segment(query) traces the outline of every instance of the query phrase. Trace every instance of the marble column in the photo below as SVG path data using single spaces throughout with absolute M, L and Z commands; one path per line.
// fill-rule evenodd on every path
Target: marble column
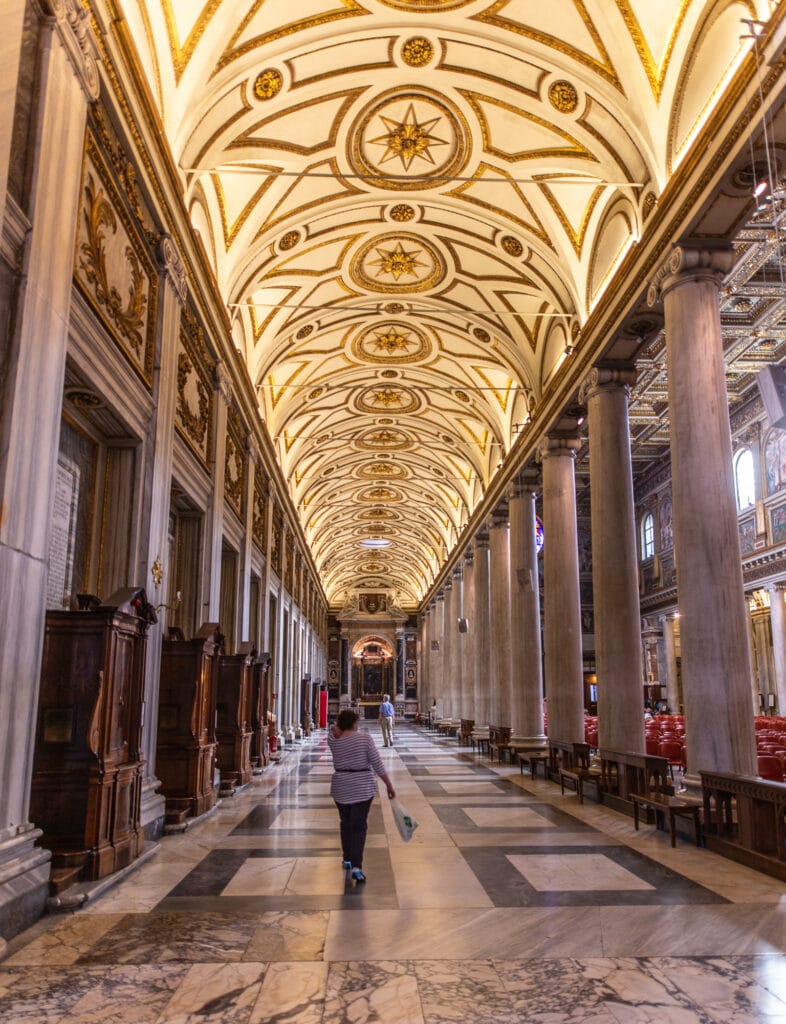
M 464 593 L 463 566 L 460 562 L 453 570 L 453 619 L 451 626 L 455 654 L 452 664 L 453 677 L 452 681 L 453 709 L 452 717 L 459 719 L 466 716 L 463 700 L 463 681 L 465 673 L 465 643 L 466 633 L 460 631 L 459 622 L 464 616 Z
M 341 681 L 341 686 L 339 690 L 339 707 L 342 709 L 349 707 L 352 697 L 352 674 L 349 653 L 349 634 L 346 630 L 342 630 L 341 637 L 341 664 L 339 670 Z
M 490 551 L 490 620 L 491 630 L 489 683 L 490 687 L 490 725 L 511 726 L 511 695 L 512 691 L 511 674 L 510 564 L 508 509 L 505 503 L 498 507 L 492 515 L 489 525 Z
M 583 664 L 574 465 L 575 453 L 581 444 L 575 435 L 564 436 L 555 434 L 544 438 L 539 450 L 543 472 L 544 566 L 544 610 L 545 688 L 547 704 L 549 737 L 565 742 L 584 742 L 583 689 Z
M 767 714 L 770 710 L 768 697 L 776 692 L 773 676 L 772 648 L 771 643 L 771 609 L 762 603 L 750 614 L 753 640 L 753 648 L 755 653 L 753 677 L 755 681 L 755 714 Z M 756 597 L 763 597 L 759 591 Z
M 475 583 L 475 569 L 474 548 L 470 547 L 464 554 L 463 581 L 463 616 L 467 625 L 467 631 L 463 636 L 464 651 L 463 656 L 462 689 L 462 717 L 474 720 L 476 715 L 474 692 L 476 669 L 476 658 L 475 649 L 477 637 L 476 632 Z
M 169 608 L 166 603 L 178 600 L 168 576 L 174 567 L 166 563 L 168 543 L 177 388 L 177 358 L 182 308 L 187 296 L 187 281 L 184 265 L 170 236 L 162 235 L 159 245 L 159 255 L 163 276 L 159 309 L 159 353 L 154 375 L 154 413 L 146 446 L 145 485 L 150 494 L 147 544 L 143 546 L 139 579 L 144 580 L 151 603 L 159 607 L 157 625 L 149 629 L 146 652 L 145 695 L 146 714 L 142 740 L 145 773 L 141 799 L 141 824 L 149 839 L 158 836 L 163 828 L 165 799 L 158 791 L 161 783 L 156 776 L 157 732 L 162 639 L 166 633 Z
M 0 22 L 3 30 L 0 34 L 0 211 L 5 211 L 7 186 L 11 154 L 16 93 L 23 45 L 23 28 L 26 3 L 22 0 L 0 0 Z
M 681 713 L 681 704 L 679 696 L 678 668 L 677 663 L 675 629 L 676 620 L 674 615 L 662 617 L 665 668 L 666 666 L 665 684 L 667 688 L 667 703 L 670 713 Z
M 580 391 L 580 401 L 586 402 L 588 416 L 595 646 L 598 683 L 598 722 L 600 747 L 615 750 L 644 751 L 644 738 L 640 609 L 638 579 L 638 564 L 628 410 L 630 387 L 635 381 L 635 372 L 629 368 L 597 367 L 591 370 Z
M 703 250 L 675 248 L 649 289 L 650 304 L 662 297 L 665 311 L 673 503 L 674 548 L 680 613 L 683 696 L 685 704 L 688 768 L 693 778 L 700 769 L 750 775 L 756 772 L 755 738 L 751 713 L 748 623 L 744 597 L 732 463 L 732 453 L 719 307 L 719 289 L 723 275 L 731 270 L 735 258 L 732 249 Z
M 775 690 L 777 697 L 777 711 L 780 716 L 786 714 L 786 609 L 784 605 L 784 591 L 773 584 L 767 588 L 770 593 L 770 611 L 772 638 Z
M 418 670 L 418 710 L 421 715 L 427 715 L 431 704 L 430 679 L 429 675 L 430 663 L 431 623 L 431 603 L 425 609 L 422 615 L 420 629 L 420 658 Z
M 444 590 L 439 590 L 436 597 L 434 638 L 437 646 L 433 651 L 434 658 L 433 663 L 434 668 L 433 677 L 434 689 L 433 694 L 443 714 L 446 718 L 448 714 L 445 696 L 446 685 L 445 680 L 445 648 L 446 648 L 444 631 L 445 619 L 445 595 Z
M 455 682 L 456 647 L 455 618 L 455 596 L 457 592 L 454 587 L 452 577 L 446 579 L 443 589 L 444 595 L 442 629 L 442 663 L 443 669 L 442 680 L 443 713 L 445 718 L 453 718 L 455 698 L 454 692 Z
M 515 483 L 509 499 L 510 536 L 511 646 L 512 710 L 511 723 L 515 736 L 537 745 L 545 743 L 543 723 L 543 684 L 541 628 L 538 565 L 536 542 L 535 486 L 538 474 L 526 474 Z
M 208 521 L 208 544 L 206 566 L 208 597 L 208 621 L 219 622 L 222 559 L 226 446 L 228 408 L 232 404 L 233 396 L 231 380 L 223 363 L 219 362 L 215 369 L 215 384 L 218 398 L 216 402 L 212 490 Z M 220 623 L 221 630 L 230 636 L 232 624 Z
M 249 435 L 246 442 L 245 492 L 244 499 L 244 529 L 240 555 L 238 595 L 239 599 L 239 620 L 240 626 L 239 635 L 241 642 L 248 641 L 251 634 L 250 613 L 251 593 L 252 551 L 254 542 L 253 535 L 254 511 L 254 486 L 256 467 L 261 458 L 255 436 Z
M 490 665 L 491 621 L 490 564 L 490 542 L 488 533 L 484 531 L 476 536 L 474 547 L 474 622 L 470 623 L 470 629 L 474 631 L 475 640 L 473 645 L 474 655 L 473 701 L 474 705 L 476 726 L 485 727 L 490 724 L 490 702 L 489 687 Z
M 402 711 L 405 697 L 405 677 L 406 645 L 406 635 L 403 628 L 396 631 L 397 664 L 395 682 L 395 695 L 391 695 L 394 702 L 397 706 L 401 703 Z
M 41 915 L 48 893 L 50 852 L 35 847 L 41 833 L 28 818 L 43 636 L 50 522 L 55 486 L 72 283 L 73 260 L 87 104 L 98 96 L 98 79 L 91 36 L 84 12 L 74 14 L 74 22 L 55 4 L 51 17 L 42 25 L 37 58 L 37 89 L 30 127 L 37 160 L 26 211 L 29 224 L 20 255 L 25 271 L 16 283 L 11 314 L 5 322 L 13 324 L 13 334 L 8 338 L 5 383 L 0 409 L 0 623 L 0 778 L 0 917 L 6 937 L 18 933 Z M 19 21 L 15 15 L 2 31 L 10 33 L 3 50 L 18 41 Z M 85 28 L 79 37 L 75 27 Z

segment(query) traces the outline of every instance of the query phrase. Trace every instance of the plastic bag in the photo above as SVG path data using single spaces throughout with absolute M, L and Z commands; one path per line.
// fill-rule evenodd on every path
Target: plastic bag
M 394 798 L 391 802 L 391 807 L 395 823 L 402 838 L 406 843 L 410 840 L 418 824 L 415 820 L 404 808 L 398 800 Z

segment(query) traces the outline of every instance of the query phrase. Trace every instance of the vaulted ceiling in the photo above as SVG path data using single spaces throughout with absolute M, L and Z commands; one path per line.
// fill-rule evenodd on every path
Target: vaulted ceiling
M 615 270 L 645 229 L 647 220 L 748 48 L 740 19 L 770 17 L 769 0 L 310 0 L 119 0 L 182 181 L 184 198 L 232 317 L 234 337 L 258 392 L 260 406 L 331 603 L 340 603 L 354 588 L 393 588 L 402 606 L 417 606 L 518 436 L 537 413 L 544 389 L 578 344 L 582 325 L 614 281 Z

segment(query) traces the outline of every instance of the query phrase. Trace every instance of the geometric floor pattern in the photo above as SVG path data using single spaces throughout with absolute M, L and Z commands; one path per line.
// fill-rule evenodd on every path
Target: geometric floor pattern
M 183 835 L 165 837 L 156 855 L 99 898 L 72 914 L 47 917 L 10 943 L 0 967 L 0 1021 L 9 1024 L 274 1024 L 715 1024 L 786 1024 L 786 885 L 680 840 L 672 850 L 667 835 L 647 826 L 636 832 L 629 818 L 560 792 L 558 786 L 497 764 L 415 727 L 401 726 L 392 749 L 380 749 L 401 801 L 420 824 L 408 845 L 400 839 L 384 794 L 372 804 L 364 866 L 368 883 L 357 887 L 342 872 L 337 813 L 329 795 L 331 764 L 323 732 L 288 749 L 283 759 Z

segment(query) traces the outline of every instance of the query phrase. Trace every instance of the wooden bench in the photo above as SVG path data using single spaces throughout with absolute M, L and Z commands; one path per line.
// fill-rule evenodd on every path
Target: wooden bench
M 488 754 L 489 746 L 489 731 L 488 727 L 476 727 L 472 729 L 471 738 L 471 744 L 473 749 L 481 756 L 484 752 Z
M 473 720 L 465 719 L 461 719 L 460 727 L 457 736 L 459 746 L 469 746 L 471 742 L 473 729 L 475 724 Z
M 559 778 L 561 794 L 564 795 L 566 782 L 572 783 L 581 804 L 583 804 L 585 784 L 596 785 L 596 801 L 601 802 L 601 774 L 599 770 L 590 766 L 591 747 L 585 742 L 568 742 L 555 739 L 549 739 L 549 769 L 552 775 Z
M 626 813 L 633 814 L 632 794 L 648 794 L 652 792 L 661 792 L 673 796 L 674 790 L 670 784 L 668 762 L 666 758 L 635 751 L 618 751 L 604 748 L 599 751 L 601 762 L 601 783 L 604 804 Z
M 512 732 L 512 728 L 508 726 L 498 726 L 490 725 L 489 730 L 489 739 L 488 752 L 491 759 L 496 752 L 498 763 L 502 763 L 503 757 L 506 753 L 510 756 L 510 743 Z
M 519 760 L 520 772 L 523 776 L 525 764 L 529 766 L 530 774 L 533 779 L 537 776 L 537 769 L 539 765 L 543 768 L 544 778 L 547 778 L 547 769 L 549 762 L 549 751 L 543 748 L 532 749 L 528 748 L 511 747 L 514 756 Z
M 637 831 L 639 827 L 639 811 L 640 807 L 653 811 L 657 828 L 665 829 L 664 819 L 668 813 L 670 838 L 672 847 L 676 847 L 676 817 L 686 817 L 692 819 L 694 828 L 696 845 L 701 847 L 702 841 L 701 822 L 700 818 L 701 810 L 701 803 L 698 799 L 684 798 L 663 793 L 654 792 L 645 794 L 630 794 L 633 805 L 634 826 Z

